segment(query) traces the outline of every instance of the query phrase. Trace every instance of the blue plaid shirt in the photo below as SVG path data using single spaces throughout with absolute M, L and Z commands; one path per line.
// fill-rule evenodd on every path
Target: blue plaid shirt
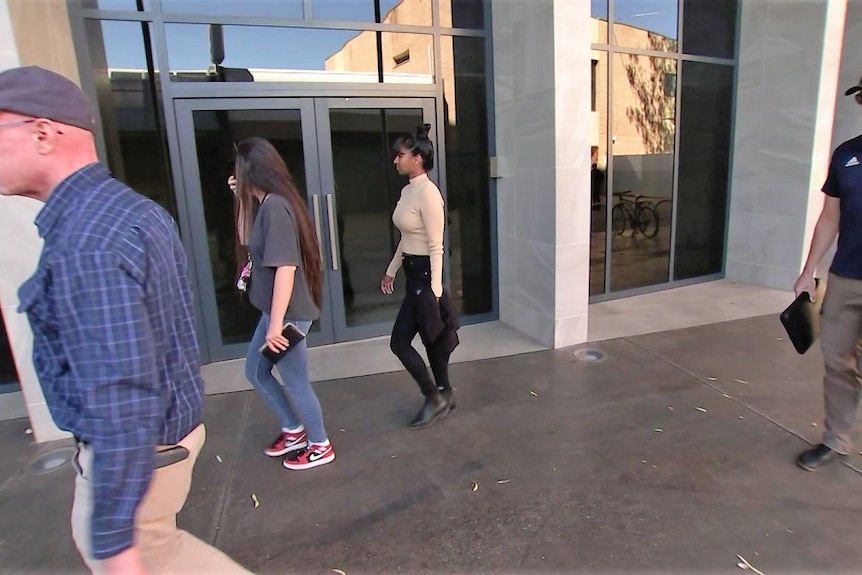
M 146 491 L 153 473 L 155 446 L 176 443 L 202 422 L 203 384 L 200 372 L 191 293 L 184 252 L 174 221 L 161 207 L 111 177 L 101 164 L 92 164 L 71 175 L 54 190 L 35 222 L 45 243 L 36 273 L 19 289 L 20 311 L 27 313 L 34 335 L 33 359 L 49 408 L 57 425 L 91 446 L 94 458 L 90 481 L 93 489 L 92 552 L 96 560 L 114 556 L 134 544 L 134 514 Z

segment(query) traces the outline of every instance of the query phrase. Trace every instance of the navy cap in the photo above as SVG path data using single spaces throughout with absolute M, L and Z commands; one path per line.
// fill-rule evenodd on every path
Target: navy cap
M 0 110 L 37 118 L 44 118 L 93 132 L 95 128 L 95 120 L 90 101 L 84 92 L 73 82 L 60 74 L 35 66 L 29 66 L 10 69 L 0 73 Z

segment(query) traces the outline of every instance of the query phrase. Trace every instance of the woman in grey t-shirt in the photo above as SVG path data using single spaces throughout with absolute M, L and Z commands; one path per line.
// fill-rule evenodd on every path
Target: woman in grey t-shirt
M 246 358 L 246 376 L 280 420 L 282 430 L 274 442 L 264 450 L 266 455 L 276 457 L 287 455 L 282 464 L 289 469 L 308 469 L 331 462 L 336 456 L 325 431 L 320 404 L 310 382 L 307 363 L 307 345 L 305 339 L 297 343 L 275 364 L 284 383 L 284 388 L 272 375 L 273 363 L 259 352 L 264 345 L 274 352 L 286 350 L 290 344 L 282 334 L 285 323 L 291 322 L 305 334 L 320 314 L 323 274 L 316 235 L 308 211 L 282 158 L 266 139 L 250 138 L 239 143 L 236 148 L 236 176 L 227 182 L 237 197 L 237 232 L 240 243 L 248 247 L 251 263 L 251 278 L 248 290 L 250 302 L 261 312 L 261 318 L 250 343 Z

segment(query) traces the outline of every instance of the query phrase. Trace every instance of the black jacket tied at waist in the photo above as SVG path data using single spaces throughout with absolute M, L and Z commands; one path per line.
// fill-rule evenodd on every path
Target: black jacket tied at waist
M 415 298 L 413 307 L 416 311 L 420 337 L 425 347 L 436 346 L 442 346 L 450 353 L 460 344 L 457 332 L 460 326 L 457 315 L 453 307 L 447 290 L 444 290 L 442 295 L 438 301 L 431 288 L 431 280 L 430 257 L 404 254 L 401 267 L 405 270 L 407 289 L 406 298 Z

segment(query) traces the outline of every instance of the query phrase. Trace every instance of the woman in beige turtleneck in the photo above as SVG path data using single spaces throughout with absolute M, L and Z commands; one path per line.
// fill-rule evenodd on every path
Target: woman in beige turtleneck
M 399 269 L 404 269 L 407 286 L 405 297 L 393 328 L 390 344 L 392 350 L 418 384 L 425 398 L 424 405 L 411 423 L 411 428 L 420 428 L 429 426 L 456 407 L 448 377 L 448 363 L 451 352 L 457 344 L 456 323 L 442 284 L 443 244 L 445 220 L 444 201 L 439 189 L 428 177 L 427 171 L 433 168 L 434 156 L 433 146 L 428 137 L 428 124 L 418 127 L 414 133 L 401 138 L 396 142 L 394 164 L 399 173 L 409 177 L 409 183 L 403 189 L 392 220 L 401 233 L 401 240 L 381 282 L 381 290 L 386 294 L 392 294 L 394 279 Z M 418 332 L 426 348 L 434 379 L 430 376 L 422 358 L 412 345 L 412 340 Z

